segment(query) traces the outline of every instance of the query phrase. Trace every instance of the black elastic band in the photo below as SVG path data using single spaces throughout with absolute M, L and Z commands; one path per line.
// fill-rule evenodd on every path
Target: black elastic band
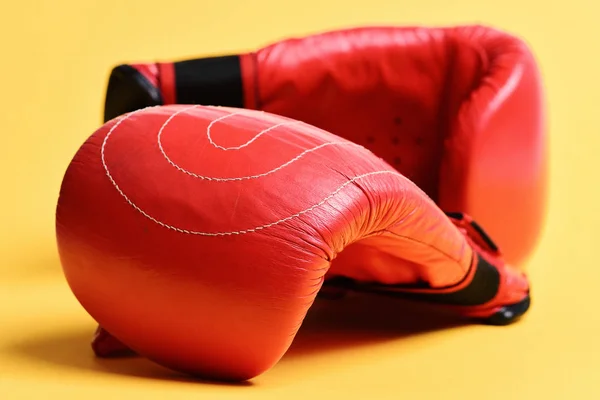
M 176 98 L 177 104 L 194 104 L 233 107 L 243 108 L 244 104 L 244 96 L 240 60 L 238 55 L 223 56 L 180 61 L 174 63 Z
M 374 293 L 384 295 L 406 299 L 449 305 L 470 306 L 482 305 L 492 300 L 496 295 L 499 289 L 500 283 L 500 275 L 497 269 L 483 258 L 479 256 L 475 272 L 471 282 L 463 288 L 452 292 L 448 292 L 448 288 L 444 288 L 444 292 L 437 293 L 434 291 L 425 293 L 421 292 L 410 292 L 405 290 L 414 288 L 414 287 L 403 285 L 394 285 L 362 284 L 353 280 L 345 278 L 337 278 L 325 283 L 328 285 L 345 288 L 351 290 Z

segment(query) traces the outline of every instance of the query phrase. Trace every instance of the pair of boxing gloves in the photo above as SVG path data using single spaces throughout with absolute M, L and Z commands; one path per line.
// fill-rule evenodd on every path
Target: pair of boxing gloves
M 121 65 L 112 70 L 106 95 L 105 122 L 80 148 L 65 173 L 57 208 L 57 238 L 64 273 L 75 296 L 100 326 L 92 346 L 100 357 L 129 349 L 174 370 L 213 379 L 247 380 L 267 371 L 284 355 L 321 288 L 334 287 L 389 295 L 433 304 L 459 316 L 494 324 L 507 324 L 517 320 L 529 307 L 531 288 L 522 266 L 535 247 L 543 221 L 547 164 L 542 85 L 536 63 L 528 47 L 519 38 L 486 26 L 442 27 L 369 27 L 334 31 L 277 42 L 253 52 L 173 62 Z

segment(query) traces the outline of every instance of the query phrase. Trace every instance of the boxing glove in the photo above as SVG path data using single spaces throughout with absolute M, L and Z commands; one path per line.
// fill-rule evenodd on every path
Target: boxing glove
M 547 168 L 543 94 L 536 62 L 525 43 L 515 36 L 484 26 L 441 28 L 403 27 L 367 27 L 334 31 L 283 40 L 255 51 L 174 62 L 161 62 L 118 66 L 111 73 L 106 94 L 105 120 L 150 105 L 181 103 L 228 106 L 262 110 L 306 122 L 362 145 L 371 150 L 420 187 L 445 211 L 469 213 L 491 235 L 503 250 L 506 260 L 522 268 L 536 246 L 545 215 L 546 175 Z
M 97 334 L 96 342 L 112 337 L 113 350 L 126 348 L 174 370 L 213 379 L 248 380 L 270 369 L 285 353 L 324 283 L 427 303 L 464 317 L 499 324 L 511 323 L 527 311 L 529 304 L 529 284 L 525 275 L 505 262 L 499 249 L 467 214 L 447 215 L 421 189 L 378 156 L 362 146 L 301 121 L 256 110 L 194 105 L 172 105 L 143 108 L 108 121 L 89 137 L 75 155 L 64 176 L 57 207 L 56 226 L 59 254 L 67 282 L 81 305 L 104 329 Z

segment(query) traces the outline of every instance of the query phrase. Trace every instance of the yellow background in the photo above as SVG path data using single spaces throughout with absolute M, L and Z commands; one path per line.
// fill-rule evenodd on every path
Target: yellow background
M 600 134 L 598 127 L 600 96 L 600 49 L 599 8 L 597 0 L 499 1 L 465 0 L 356 0 L 198 0 L 6 1 L 0 7 L 0 272 L 0 399 L 90 398 L 199 399 L 340 398 L 415 399 L 600 399 L 600 310 L 599 210 Z M 522 323 L 504 328 L 473 326 L 440 329 L 397 311 L 388 302 L 350 300 L 350 304 L 324 303 L 311 315 L 289 354 L 276 367 L 249 385 L 231 386 L 189 381 L 144 360 L 95 360 L 88 344 L 95 325 L 72 296 L 62 276 L 54 240 L 54 209 L 63 172 L 77 148 L 99 124 L 107 74 L 114 64 L 131 61 L 181 58 L 251 49 L 284 37 L 364 24 L 451 25 L 466 23 L 486 23 L 517 33 L 530 43 L 541 65 L 547 92 L 552 175 L 548 221 L 538 250 L 527 266 L 534 284 L 534 306 Z

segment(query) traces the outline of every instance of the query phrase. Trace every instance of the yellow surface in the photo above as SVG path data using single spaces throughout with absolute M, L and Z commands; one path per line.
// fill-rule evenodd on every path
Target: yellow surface
M 600 311 L 599 209 L 600 135 L 598 124 L 600 53 L 599 5 L 595 0 L 500 1 L 462 0 L 371 0 L 364 2 L 345 0 L 280 0 L 158 1 L 120 0 L 84 1 L 4 1 L 0 13 L 0 136 L 0 388 L 0 399 L 131 399 L 249 399 L 330 398 L 388 399 L 600 399 Z M 421 322 L 377 301 L 322 304 L 310 317 L 291 352 L 275 368 L 249 385 L 232 386 L 195 382 L 177 376 L 142 359 L 100 361 L 93 358 L 88 343 L 95 325 L 71 294 L 62 277 L 54 240 L 54 208 L 63 172 L 78 146 L 98 126 L 108 70 L 117 63 L 138 60 L 168 59 L 250 49 L 283 37 L 361 24 L 450 25 L 476 22 L 491 24 L 519 34 L 531 44 L 541 64 L 547 88 L 551 142 L 552 180 L 547 228 L 538 251 L 527 266 L 534 283 L 534 308 L 520 324 L 505 328 L 476 326 L 438 329 Z

